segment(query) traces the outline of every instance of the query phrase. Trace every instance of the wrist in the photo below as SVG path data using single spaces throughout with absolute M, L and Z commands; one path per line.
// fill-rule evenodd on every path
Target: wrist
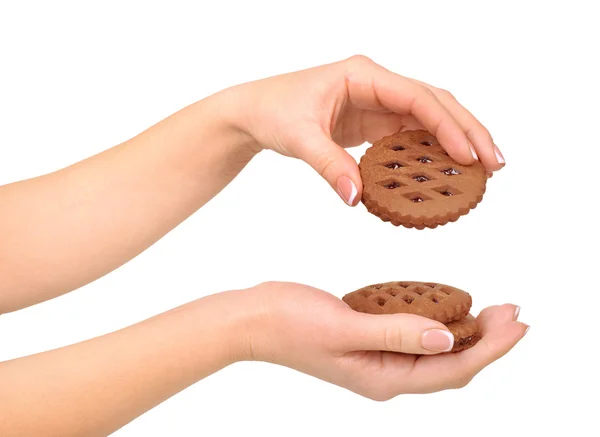
M 256 335 L 262 325 L 262 318 L 259 301 L 256 297 L 255 288 L 244 290 L 234 290 L 219 293 L 196 301 L 200 313 L 210 314 L 210 316 L 215 322 L 213 331 L 216 338 L 216 343 L 220 345 L 221 355 L 226 366 L 237 362 L 258 360 L 256 353 Z
M 229 291 L 218 295 L 227 307 L 227 317 L 230 321 L 228 325 L 226 340 L 228 346 L 230 363 L 245 361 L 262 361 L 273 362 L 277 351 L 276 342 L 278 335 L 277 328 L 278 324 L 271 315 L 278 312 L 273 307 L 277 301 L 277 291 L 280 287 L 269 285 L 274 283 L 265 283 L 243 290 Z
M 210 104 L 217 113 L 225 125 L 228 132 L 236 138 L 235 145 L 243 153 L 251 153 L 253 156 L 264 149 L 253 134 L 250 125 L 249 115 L 252 111 L 251 105 L 244 85 L 237 85 L 223 90 L 209 97 Z

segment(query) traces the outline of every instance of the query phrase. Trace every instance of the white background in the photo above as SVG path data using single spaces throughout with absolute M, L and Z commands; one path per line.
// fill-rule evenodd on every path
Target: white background
M 0 2 L 0 185 L 53 171 L 124 141 L 191 102 L 234 84 L 364 54 L 392 70 L 448 89 L 488 127 L 506 157 L 507 167 L 490 180 L 484 201 L 469 215 L 440 229 L 420 231 L 396 228 L 367 213 L 362 205 L 348 209 L 308 165 L 268 153 L 262 154 L 214 200 L 141 256 L 104 278 L 66 296 L 0 318 L 0 360 L 51 349 L 113 331 L 209 293 L 254 285 L 265 280 L 297 281 L 327 290 L 339 296 L 370 283 L 392 280 L 438 281 L 464 288 L 474 296 L 474 312 L 490 304 L 510 302 L 522 305 L 521 320 L 532 325 L 529 334 L 511 353 L 482 372 L 464 389 L 423 396 L 402 396 L 381 404 L 296 372 L 264 363 L 241 363 L 221 371 L 181 393 L 117 432 L 117 436 L 268 435 L 477 435 L 543 435 L 552 432 L 599 436 L 597 414 L 599 325 L 598 220 L 600 145 L 598 138 L 598 24 L 590 6 L 572 0 L 564 10 L 548 2 L 498 2 L 439 2 L 272 2 L 165 2 L 162 7 L 122 2 L 38 2 Z M 366 145 L 350 152 L 359 159 Z

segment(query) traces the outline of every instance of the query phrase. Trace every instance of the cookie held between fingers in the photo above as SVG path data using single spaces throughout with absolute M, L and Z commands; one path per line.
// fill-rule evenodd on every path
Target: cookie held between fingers
M 385 221 L 390 221 L 393 225 L 420 229 L 436 227 L 457 220 L 460 216 L 465 215 L 481 201 L 486 189 L 487 174 L 484 166 L 478 161 L 467 167 L 455 162 L 444 150 L 434 136 L 423 130 L 401 132 L 385 137 L 374 143 L 360 160 L 359 167 L 363 184 L 362 201 L 368 211 Z
M 372 314 L 395 314 L 404 313 L 417 315 L 444 323 L 454 338 L 454 346 L 450 352 L 458 352 L 474 346 L 481 338 L 475 318 L 469 314 L 472 302 L 471 296 L 466 292 L 457 288 L 442 284 L 406 281 L 370 285 L 345 295 L 342 299 L 347 305 L 355 311 Z

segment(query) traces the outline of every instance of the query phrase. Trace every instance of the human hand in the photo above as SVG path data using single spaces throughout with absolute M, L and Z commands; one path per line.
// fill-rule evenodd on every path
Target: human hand
M 376 315 L 360 313 L 351 309 L 342 301 L 329 293 L 304 285 L 289 283 L 265 283 L 246 291 L 245 305 L 252 301 L 257 314 L 249 324 L 244 359 L 266 361 L 286 366 L 335 384 L 372 399 L 387 400 L 404 393 L 427 393 L 465 386 L 481 370 L 504 355 L 516 345 L 527 332 L 528 326 L 516 321 L 519 307 L 509 304 L 485 308 L 476 319 L 483 338 L 473 348 L 457 353 L 438 353 L 453 347 L 447 335 L 441 334 L 435 330 L 448 331 L 442 323 L 410 314 Z
M 461 164 L 468 165 L 478 158 L 490 173 L 503 167 L 504 159 L 486 128 L 447 91 L 396 74 L 380 66 L 364 56 L 355 56 L 343 61 L 245 84 L 227 90 L 236 109 L 238 127 L 251 136 L 256 152 L 266 147 L 284 155 L 302 159 L 318 171 L 349 205 L 356 205 L 361 197 L 362 183 L 356 162 L 343 148 L 377 140 L 398 130 L 425 129 L 436 136 L 451 157 Z

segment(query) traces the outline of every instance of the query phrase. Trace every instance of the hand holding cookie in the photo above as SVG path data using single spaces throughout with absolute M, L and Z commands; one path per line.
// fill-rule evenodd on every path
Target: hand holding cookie
M 372 399 L 385 400 L 404 393 L 426 393 L 464 386 L 482 369 L 508 352 L 526 333 L 527 325 L 517 322 L 518 307 L 508 304 L 485 308 L 475 320 L 465 316 L 464 294 L 456 289 L 450 290 L 447 297 L 449 305 L 438 311 L 437 305 L 423 305 L 418 313 L 400 310 L 409 306 L 389 304 L 396 314 L 368 313 L 367 305 L 363 306 L 364 312 L 357 311 L 333 295 L 311 287 L 289 283 L 266 283 L 249 290 L 261 311 L 251 324 L 249 340 L 251 359 L 267 361 L 287 366 L 343 387 Z M 462 344 L 454 339 L 464 335 L 470 344 Z M 467 330 L 473 329 L 473 324 L 477 327 L 469 340 Z M 368 301 L 380 308 L 381 304 L 372 298 Z M 412 282 L 408 295 L 416 288 Z M 447 325 L 428 316 L 443 320 Z M 440 288 L 432 296 L 442 293 Z
M 99 278 L 138 255 L 218 194 L 262 148 L 304 160 L 323 176 L 349 206 L 362 201 L 369 212 L 394 225 L 420 229 L 439 227 L 465 214 L 482 200 L 488 174 L 502 167 L 505 162 L 486 129 L 446 91 L 392 73 L 362 56 L 336 63 L 229 88 L 185 108 L 121 144 L 57 172 L 0 188 L 0 313 L 14 311 L 72 291 Z M 437 283 L 396 282 L 373 285 L 348 294 L 341 300 L 321 290 L 297 284 L 268 283 L 249 289 L 208 296 L 133 326 L 93 340 L 0 364 L 0 409 L 11 421 L 0 423 L 1 435 L 106 435 L 186 387 L 238 360 L 261 360 L 287 366 L 379 401 L 405 393 L 425 393 L 464 386 L 482 369 L 508 352 L 526 334 L 528 326 L 516 321 L 519 307 L 508 305 L 489 307 L 473 318 L 469 293 Z M 343 148 L 367 142 L 374 142 L 358 164 Z
M 485 127 L 447 91 L 395 74 L 363 56 L 355 56 L 344 61 L 249 83 L 227 90 L 232 97 L 226 100 L 234 103 L 232 111 L 238 115 L 238 127 L 253 139 L 256 150 L 271 149 L 279 153 L 304 160 L 324 177 L 346 203 L 354 207 L 361 198 L 363 185 L 356 161 L 342 148 L 376 141 L 385 136 L 404 129 L 425 129 L 435 136 L 452 159 L 466 167 L 479 159 L 488 172 L 500 169 L 504 164 L 504 159 Z

